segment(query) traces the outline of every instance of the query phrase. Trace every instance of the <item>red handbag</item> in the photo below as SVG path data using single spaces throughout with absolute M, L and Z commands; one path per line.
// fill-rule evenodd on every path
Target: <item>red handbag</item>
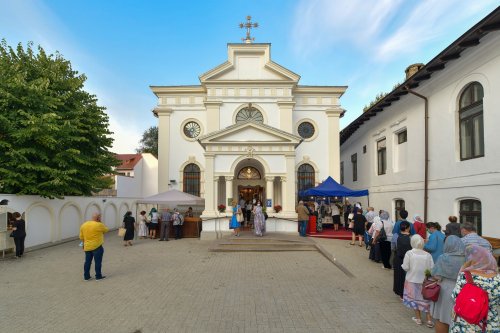
M 435 302 L 438 300 L 440 291 L 440 286 L 438 283 L 438 281 L 430 278 L 426 278 L 423 283 L 422 290 L 422 295 L 425 300 L 427 300 Z

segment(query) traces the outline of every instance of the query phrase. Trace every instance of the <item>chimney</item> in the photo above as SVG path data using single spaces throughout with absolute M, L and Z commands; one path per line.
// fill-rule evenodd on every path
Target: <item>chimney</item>
M 424 65 L 423 63 L 416 63 L 414 64 L 410 65 L 406 68 L 405 72 L 406 74 L 406 80 L 412 76 L 421 69 Z

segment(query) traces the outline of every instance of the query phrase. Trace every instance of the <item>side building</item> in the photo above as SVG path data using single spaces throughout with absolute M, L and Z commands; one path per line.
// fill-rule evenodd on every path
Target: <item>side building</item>
M 341 182 L 349 188 L 370 190 L 369 205 L 390 211 L 397 218 L 399 209 L 405 208 L 411 215 L 419 213 L 428 221 L 437 221 L 442 225 L 446 224 L 449 215 L 459 216 L 461 222 L 468 221 L 476 223 L 479 234 L 500 239 L 500 206 L 497 201 L 500 194 L 500 119 L 498 111 L 500 102 L 500 8 L 499 7 L 456 40 L 427 64 L 408 69 L 409 75 L 405 81 L 371 107 L 341 131 Z

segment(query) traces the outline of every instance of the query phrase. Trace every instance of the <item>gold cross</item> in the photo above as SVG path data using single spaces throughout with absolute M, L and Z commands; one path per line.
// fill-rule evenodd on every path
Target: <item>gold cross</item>
M 245 28 L 247 29 L 246 34 L 246 38 L 242 38 L 242 42 L 243 41 L 246 43 L 252 43 L 255 39 L 250 36 L 250 29 L 259 27 L 258 26 L 258 23 L 252 23 L 251 20 L 251 16 L 248 16 L 246 17 L 247 21 L 246 23 L 240 23 L 239 26 L 241 28 Z

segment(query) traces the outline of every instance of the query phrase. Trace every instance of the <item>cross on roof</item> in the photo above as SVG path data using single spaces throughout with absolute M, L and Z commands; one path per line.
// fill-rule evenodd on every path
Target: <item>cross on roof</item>
M 248 16 L 246 17 L 247 21 L 246 23 L 240 23 L 239 26 L 241 28 L 245 28 L 247 29 L 246 34 L 246 38 L 242 38 L 242 42 L 243 41 L 246 43 L 252 43 L 255 39 L 250 36 L 250 32 L 252 28 L 256 28 L 258 27 L 258 23 L 256 21 L 255 23 L 251 22 L 251 16 Z

